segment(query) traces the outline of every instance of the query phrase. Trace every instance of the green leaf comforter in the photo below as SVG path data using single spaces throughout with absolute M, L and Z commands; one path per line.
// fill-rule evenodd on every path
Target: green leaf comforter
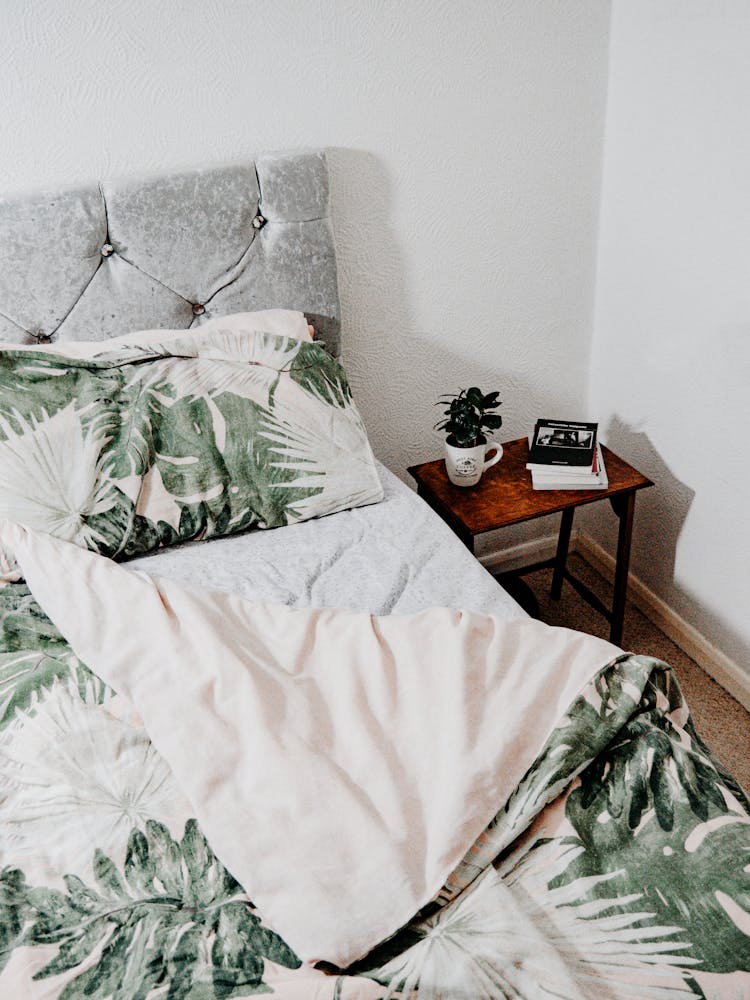
M 337 658 L 333 699 L 350 699 L 360 731 L 366 703 L 379 694 L 366 738 L 387 757 L 388 744 L 429 723 L 413 701 L 412 662 L 393 663 L 389 653 L 414 630 L 419 639 L 437 629 L 447 665 L 420 640 L 415 645 L 430 655 L 434 691 L 421 687 L 430 714 L 463 671 L 475 671 L 465 696 L 472 714 L 439 725 L 446 744 L 427 761 L 439 807 L 455 752 L 470 756 L 497 717 L 496 742 L 504 745 L 514 723 L 514 706 L 497 701 L 486 716 L 480 708 L 509 677 L 520 700 L 537 688 L 503 761 L 522 770 L 496 802 L 490 792 L 503 778 L 496 774 L 475 801 L 477 817 L 491 820 L 451 867 L 440 891 L 395 933 L 345 971 L 304 964 L 224 866 L 222 826 L 252 825 L 278 804 L 275 789 L 215 816 L 211 809 L 215 788 L 197 789 L 182 777 L 174 741 L 187 700 L 173 680 L 182 675 L 186 687 L 207 658 L 232 659 L 229 627 L 243 610 L 230 597 L 204 646 L 180 645 L 178 604 L 196 600 L 192 629 L 206 626 L 215 596 L 187 593 L 38 534 L 25 543 L 15 528 L 3 536 L 50 618 L 23 582 L 0 588 L 0 997 L 229 998 L 271 994 L 286 1000 L 407 998 L 738 998 L 750 996 L 750 806 L 745 794 L 702 745 L 669 667 L 651 658 L 621 654 L 596 668 L 575 658 L 592 649 L 574 634 L 528 623 L 529 632 L 482 616 L 382 619 L 271 608 L 270 622 L 308 622 L 307 638 L 334 626 L 361 645 L 365 633 L 384 656 L 373 668 L 342 644 L 317 649 L 320 664 Z M 285 683 L 308 694 L 333 759 L 343 734 L 327 730 L 339 707 L 318 702 L 317 669 L 305 674 L 307 659 L 277 661 L 276 650 L 295 641 L 295 627 L 247 634 L 248 671 L 278 692 L 265 704 L 269 731 L 284 734 L 280 754 L 303 754 L 321 735 L 304 730 L 305 714 L 290 715 Z M 157 601 L 172 626 L 177 660 L 161 667 L 146 642 L 142 662 L 96 643 L 97 626 L 105 637 L 127 603 L 107 611 L 110 572 L 136 578 L 132 592 L 118 575 L 129 601 Z M 347 816 L 330 808 L 337 792 L 332 784 L 287 833 L 290 842 L 315 840 L 317 822 L 347 823 Z M 562 665 L 589 674 L 548 725 L 548 702 L 568 690 L 544 651 L 543 634 Z M 224 723 L 241 684 L 222 694 L 223 673 L 204 691 L 212 725 Z M 373 896 L 340 903 L 342 926 L 383 902 Z M 143 684 L 175 711 L 172 734 L 165 730 Z M 260 787 L 270 760 L 236 761 L 248 769 L 248 788 Z M 244 735 L 228 733 L 226 746 L 201 744 L 206 759 L 244 745 Z M 331 885 L 357 880 L 359 872 L 330 870 Z M 470 633 L 472 658 L 462 663 L 456 652 Z M 475 690 L 483 671 L 492 682 L 487 691 Z M 117 687 L 98 676 L 90 652 Z M 477 636 L 487 656 L 476 666 Z M 199 742 L 198 721 L 184 737 Z M 391 828 L 384 833 L 397 842 L 405 831 Z M 393 719 L 392 729 L 376 728 L 382 717 Z M 172 681 L 159 692 L 160 671 Z M 364 780 L 356 794 L 375 793 Z M 338 901 L 321 897 L 334 913 Z M 250 616 L 267 614 L 254 604 Z

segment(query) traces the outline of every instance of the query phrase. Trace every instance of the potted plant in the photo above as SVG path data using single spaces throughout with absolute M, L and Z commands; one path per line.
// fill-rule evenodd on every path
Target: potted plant
M 496 430 L 502 426 L 502 416 L 494 412 L 501 404 L 498 391 L 483 394 L 477 386 L 441 398 L 436 405 L 449 405 L 444 411 L 444 417 L 435 424 L 435 429 L 446 432 L 445 451 L 445 460 L 448 477 L 457 486 L 472 486 L 479 482 L 484 470 L 497 463 L 502 455 L 502 445 L 495 444 L 488 445 L 483 430 Z M 487 454 L 493 450 L 496 454 L 488 461 Z

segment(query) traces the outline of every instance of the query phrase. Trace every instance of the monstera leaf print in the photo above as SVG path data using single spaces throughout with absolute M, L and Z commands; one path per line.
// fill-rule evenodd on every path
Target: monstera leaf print
M 68 652 L 69 648 L 58 631 L 41 609 L 25 584 L 17 583 L 12 586 L 0 587 L 0 653 L 40 651 L 57 651 Z
M 216 408 L 211 406 L 208 398 L 182 398 L 174 402 L 170 408 L 170 420 L 160 425 L 154 436 L 154 445 L 163 483 L 167 491 L 182 504 L 220 497 L 224 492 L 228 474 L 217 440 L 214 413 Z
M 295 356 L 290 368 L 291 379 L 308 393 L 332 406 L 344 407 L 351 403 L 351 392 L 348 384 L 344 378 L 341 367 L 321 348 L 315 345 L 306 345 Z
M 59 356 L 36 352 L 26 353 L 5 348 L 0 353 L 0 416 L 18 433 L 22 433 L 22 426 L 41 421 L 65 408 L 74 399 L 79 399 L 82 407 L 90 411 L 91 405 L 103 396 L 108 397 L 116 395 L 116 390 L 110 386 L 112 382 L 119 384 L 121 377 L 117 369 L 102 374 L 109 388 L 102 394 L 101 384 L 96 384 L 77 366 L 64 363 Z M 105 434 L 95 434 L 101 438 Z
M 558 723 L 540 753 L 500 811 L 448 880 L 439 898 L 446 902 L 468 885 L 483 870 L 529 825 L 545 806 L 557 798 L 585 767 L 592 764 L 638 710 L 639 703 L 653 673 L 670 670 L 665 663 L 649 657 L 623 654 L 605 667 L 589 682 Z
M 24 711 L 33 706 L 40 696 L 51 689 L 56 681 L 67 679 L 79 664 L 72 652 L 60 658 L 48 655 L 43 652 L 26 651 L 0 655 L 0 730 L 16 717 L 17 712 Z
M 543 750 L 508 801 L 498 819 L 510 832 L 523 830 L 542 805 L 556 797 L 585 766 L 591 765 L 633 715 L 654 672 L 668 670 L 667 665 L 648 657 L 623 655 L 602 669 L 574 701 L 553 732 Z
M 119 343 L 43 353 L 27 348 L 0 351 L 0 514 L 118 559 L 177 542 L 228 534 L 254 527 L 272 527 L 383 499 L 364 426 L 354 406 L 343 369 L 318 345 L 259 332 L 217 329 L 166 335 L 163 344 L 142 333 Z M 18 579 L 17 566 L 3 563 L 4 579 Z
M 648 900 L 649 908 L 663 921 L 679 921 L 691 946 L 690 954 L 706 968 L 716 972 L 750 971 L 750 879 L 748 846 L 750 818 L 743 812 L 733 810 L 706 823 L 696 822 L 693 814 L 677 814 L 675 828 L 668 834 L 662 829 L 652 814 L 639 831 L 627 838 L 617 838 L 616 855 L 607 855 L 607 840 L 603 837 L 589 842 L 566 874 L 565 878 L 586 877 L 594 870 L 613 869 L 614 885 L 622 894 L 640 889 Z M 578 821 L 574 805 L 569 805 L 568 813 L 575 825 Z
M 288 507 L 294 500 L 319 491 L 289 490 L 280 491 L 273 486 L 278 482 L 290 482 L 295 474 L 274 468 L 270 444 L 262 434 L 265 420 L 269 411 L 255 406 L 247 400 L 233 393 L 220 393 L 213 398 L 213 402 L 228 427 L 243 427 L 244 434 L 227 434 L 223 442 L 222 457 L 227 467 L 236 470 L 225 496 L 229 515 L 227 531 L 238 531 L 251 526 L 283 525 L 289 521 Z
M 22 935 L 26 913 L 26 904 L 25 900 L 26 890 L 25 877 L 19 869 L 7 869 L 0 872 L 0 971 L 3 968 Z
M 109 694 L 107 686 L 78 660 L 60 634 L 40 608 L 25 585 L 16 584 L 11 587 L 0 588 L 0 731 L 17 717 L 18 713 L 27 711 L 45 697 L 58 682 L 73 686 L 85 702 L 101 704 Z
M 0 965 L 12 946 L 55 945 L 58 953 L 34 975 L 37 980 L 68 974 L 67 983 L 59 994 L 60 1000 L 73 1000 L 85 996 L 97 1000 L 108 1000 L 112 997 L 143 997 L 167 984 L 171 1000 L 223 998 L 270 992 L 263 980 L 265 958 L 288 969 L 300 966 L 299 960 L 276 934 L 263 926 L 237 884 L 216 859 L 194 821 L 188 821 L 182 841 L 176 843 L 162 824 L 149 822 L 144 832 L 133 830 L 122 871 L 100 850 L 94 857 L 94 885 L 73 876 L 65 876 L 65 891 L 29 886 L 19 870 L 5 870 L 0 878 L 0 947 Z
M 685 804 L 697 819 L 705 821 L 711 816 L 726 814 L 728 807 L 722 788 L 723 779 L 713 762 L 692 741 L 683 739 L 684 730 L 680 724 L 687 722 L 687 714 L 679 687 L 669 670 L 653 672 L 643 694 L 637 712 L 621 729 L 618 739 L 581 774 L 581 788 L 575 793 L 582 810 L 598 815 L 600 805 L 620 827 L 633 831 L 639 827 L 647 811 L 653 810 L 658 823 L 666 832 L 673 829 L 678 802 Z
M 113 481 L 137 479 L 143 476 L 152 464 L 154 456 L 153 433 L 165 416 L 164 411 L 175 399 L 175 390 L 165 379 L 161 370 L 156 366 L 136 366 L 135 371 L 127 380 L 120 371 L 119 384 L 111 387 L 111 394 L 107 396 L 109 372 L 97 372 L 95 378 L 88 380 L 98 387 L 96 402 L 89 407 L 81 397 L 77 400 L 82 422 L 107 436 L 109 443 L 106 459 L 106 475 Z
M 567 794 L 566 814 L 583 848 L 563 878 L 590 877 L 603 871 L 613 874 L 620 892 L 645 891 L 654 912 L 664 921 L 677 921 L 684 927 L 693 955 L 715 972 L 750 971 L 750 874 L 747 844 L 750 821 L 746 796 L 720 765 L 712 759 L 695 733 L 679 688 L 671 672 L 663 669 L 652 674 L 636 713 L 607 748 L 581 773 L 580 782 Z

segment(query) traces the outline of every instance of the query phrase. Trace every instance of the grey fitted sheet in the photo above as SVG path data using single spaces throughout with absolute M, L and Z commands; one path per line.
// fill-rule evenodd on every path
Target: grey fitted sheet
M 380 464 L 378 466 L 386 497 L 379 504 L 357 508 L 290 526 L 172 547 L 128 562 L 126 566 L 194 586 L 234 592 L 252 600 L 267 600 L 294 606 L 338 607 L 380 614 L 415 612 L 431 606 L 447 606 L 506 616 L 526 616 L 518 605 L 474 558 L 452 532 L 417 495 Z

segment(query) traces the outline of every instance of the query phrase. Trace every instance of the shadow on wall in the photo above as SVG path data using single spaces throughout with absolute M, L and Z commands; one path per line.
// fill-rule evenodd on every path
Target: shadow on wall
M 670 603 L 668 594 L 674 591 L 675 565 L 677 545 L 695 494 L 692 489 L 676 478 L 654 447 L 646 434 L 634 430 L 615 415 L 610 421 L 603 436 L 609 447 L 653 481 L 655 486 L 637 494 L 631 562 L 632 571 L 657 594 Z M 614 553 L 614 545 L 602 543 L 610 552 Z
M 387 304 L 390 311 L 404 312 L 406 305 L 406 293 L 403 285 L 404 267 L 392 222 L 392 183 L 385 164 L 379 157 L 368 151 L 329 146 L 326 150 L 331 194 L 331 209 L 337 253 L 338 278 L 344 324 L 349 329 L 362 315 L 366 315 Z
M 750 648 L 732 627 L 731 623 L 707 608 L 683 587 L 675 583 L 675 566 L 678 541 L 696 492 L 674 476 L 646 435 L 635 430 L 615 416 L 601 434 L 609 447 L 654 481 L 654 487 L 637 493 L 630 571 L 689 624 L 695 627 L 708 641 L 738 664 L 745 663 L 750 655 Z M 579 512 L 578 526 L 603 546 L 610 554 L 614 554 L 616 546 L 616 522 L 604 505 L 596 504 Z
M 510 357 L 501 337 L 502 325 L 497 323 L 497 349 L 485 350 L 480 358 L 472 346 L 470 316 L 454 335 L 442 328 L 418 328 L 412 305 L 416 294 L 408 277 L 421 261 L 407 258 L 400 237 L 406 224 L 395 218 L 394 179 L 386 161 L 369 151 L 335 147 L 326 149 L 331 187 L 331 209 L 336 247 L 342 322 L 342 356 L 356 402 L 362 415 L 376 456 L 409 486 L 415 485 L 406 472 L 408 466 L 443 456 L 443 435 L 432 428 L 440 415 L 437 398 L 475 384 L 485 391 L 500 390 L 503 425 L 494 437 L 501 442 L 527 435 L 540 413 L 549 411 L 549 372 L 541 368 L 531 356 L 524 365 L 517 352 Z M 478 549 L 515 545 L 557 531 L 557 518 L 553 517 L 504 529 L 497 538 L 489 534 L 480 543 Z M 576 413 L 581 405 L 572 388 L 555 399 L 555 412 Z M 440 316 L 440 303 L 429 303 L 421 308 L 429 315 Z
M 407 271 L 393 219 L 393 183 L 385 162 L 370 151 L 330 147 L 326 149 L 331 187 L 331 207 L 336 249 L 342 324 L 341 338 L 342 356 L 356 402 L 365 422 L 376 455 L 389 466 L 399 451 L 399 430 L 403 421 L 403 387 L 399 381 L 405 368 L 406 334 L 413 326 L 409 305 L 410 296 L 406 284 Z
M 501 410 L 504 424 L 496 439 L 505 441 L 526 434 L 540 412 L 548 408 L 548 389 L 542 376 L 534 383 L 535 367 L 508 363 L 506 351 L 490 352 L 498 358 L 490 365 L 478 358 L 465 329 L 453 346 L 445 329 L 418 329 L 412 306 L 416 294 L 408 277 L 421 261 L 406 258 L 399 234 L 404 230 L 395 217 L 394 180 L 385 161 L 368 151 L 335 147 L 326 149 L 331 183 L 331 201 L 341 303 L 343 360 L 377 458 L 408 483 L 405 467 L 442 455 L 442 436 L 432 429 L 440 413 L 434 404 L 439 397 L 475 383 L 486 391 L 498 389 L 504 404 Z M 578 400 L 561 400 L 561 409 L 576 412 Z M 429 315 L 440 315 L 439 305 L 432 303 L 424 307 Z

